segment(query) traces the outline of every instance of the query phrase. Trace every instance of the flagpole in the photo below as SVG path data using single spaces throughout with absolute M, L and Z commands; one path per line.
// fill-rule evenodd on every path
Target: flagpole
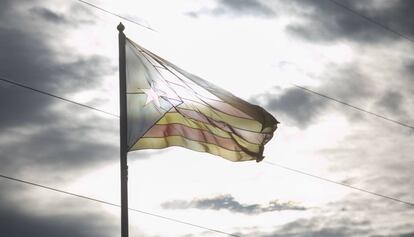
M 128 226 L 128 188 L 127 181 L 128 177 L 127 154 L 127 131 L 126 102 L 126 58 L 125 49 L 126 37 L 123 32 L 125 28 L 121 22 L 117 27 L 119 34 L 119 89 L 120 95 L 119 99 L 120 103 L 120 165 L 121 187 L 121 237 L 128 237 L 129 233 Z

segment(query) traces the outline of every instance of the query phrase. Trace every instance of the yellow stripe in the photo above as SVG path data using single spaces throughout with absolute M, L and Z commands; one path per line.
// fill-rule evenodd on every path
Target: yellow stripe
M 242 129 L 248 130 L 254 132 L 261 132 L 262 127 L 261 123 L 255 120 L 244 118 L 233 116 L 219 111 L 207 106 L 200 103 L 194 103 L 189 102 L 181 104 L 177 107 L 181 108 L 191 110 L 198 112 L 199 112 L 212 119 L 223 122 L 237 128 Z
M 174 123 L 181 124 L 188 127 L 208 131 L 215 135 L 220 137 L 234 139 L 239 145 L 248 150 L 257 153 L 261 150 L 258 144 L 251 143 L 233 133 L 228 132 L 210 124 L 205 123 L 195 120 L 183 117 L 181 114 L 174 112 L 170 112 L 165 114 L 163 118 L 161 118 L 156 124 L 162 125 L 166 125 Z
M 176 123 L 184 125 L 192 128 L 201 129 L 207 131 L 209 131 L 218 136 L 226 138 L 231 138 L 229 132 L 227 132 L 213 125 L 201 122 L 191 119 L 183 117 L 184 116 L 179 113 L 175 112 L 168 112 L 156 123 L 162 125 L 167 125 L 172 123 Z
M 152 149 L 160 149 L 172 146 L 178 146 L 182 147 L 196 151 L 202 152 L 206 152 L 215 155 L 220 156 L 231 161 L 240 161 L 255 160 L 256 158 L 249 155 L 243 152 L 239 151 L 233 151 L 225 149 L 217 145 L 206 143 L 190 140 L 180 136 L 167 136 L 169 137 L 157 138 L 142 138 L 133 146 L 131 150 Z

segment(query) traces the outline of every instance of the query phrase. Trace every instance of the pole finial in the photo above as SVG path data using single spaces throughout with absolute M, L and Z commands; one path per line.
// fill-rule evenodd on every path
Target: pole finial
M 118 24 L 117 28 L 119 32 L 123 32 L 125 28 L 125 26 L 121 23 L 123 22 L 119 23 L 119 26 Z

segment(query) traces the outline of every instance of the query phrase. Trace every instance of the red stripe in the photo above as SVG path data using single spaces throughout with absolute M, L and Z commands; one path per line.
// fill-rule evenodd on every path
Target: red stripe
M 219 146 L 228 150 L 237 151 L 243 151 L 240 147 L 234 140 L 217 136 L 207 131 L 188 127 L 180 124 L 176 124 L 160 125 L 156 124 L 143 136 L 147 138 L 153 137 L 162 138 L 160 137 L 174 136 L 181 136 L 186 138 L 190 140 L 212 144 Z
M 254 132 L 252 131 L 244 130 L 232 127 L 227 124 L 223 122 L 217 121 L 213 119 L 208 117 L 202 113 L 192 110 L 185 109 L 178 107 L 177 107 L 175 111 L 176 111 L 186 118 L 190 118 L 207 124 L 210 124 L 218 128 L 227 132 L 236 134 L 237 135 L 243 139 L 251 143 L 257 144 L 261 144 L 265 138 L 266 134 Z
M 215 99 L 207 97 L 207 96 L 202 94 L 202 91 L 196 92 L 194 87 L 198 87 L 200 86 L 196 85 L 192 87 L 181 85 L 175 83 L 167 82 L 170 88 L 176 92 L 182 100 L 200 104 L 211 108 L 226 114 L 233 116 L 247 119 L 254 120 L 254 118 L 231 105 L 223 101 L 220 101 L 219 98 Z M 203 88 L 200 87 L 200 89 L 208 93 L 215 97 L 215 96 Z

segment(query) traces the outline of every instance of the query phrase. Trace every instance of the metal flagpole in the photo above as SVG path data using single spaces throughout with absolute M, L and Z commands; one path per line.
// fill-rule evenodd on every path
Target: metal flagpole
M 121 22 L 117 27 L 119 34 L 119 81 L 120 103 L 120 165 L 121 187 L 121 237 L 128 237 L 129 233 L 128 226 L 128 188 L 127 181 L 128 177 L 127 154 L 127 128 L 126 105 L 126 58 L 125 49 L 126 37 L 123 32 L 125 28 Z

